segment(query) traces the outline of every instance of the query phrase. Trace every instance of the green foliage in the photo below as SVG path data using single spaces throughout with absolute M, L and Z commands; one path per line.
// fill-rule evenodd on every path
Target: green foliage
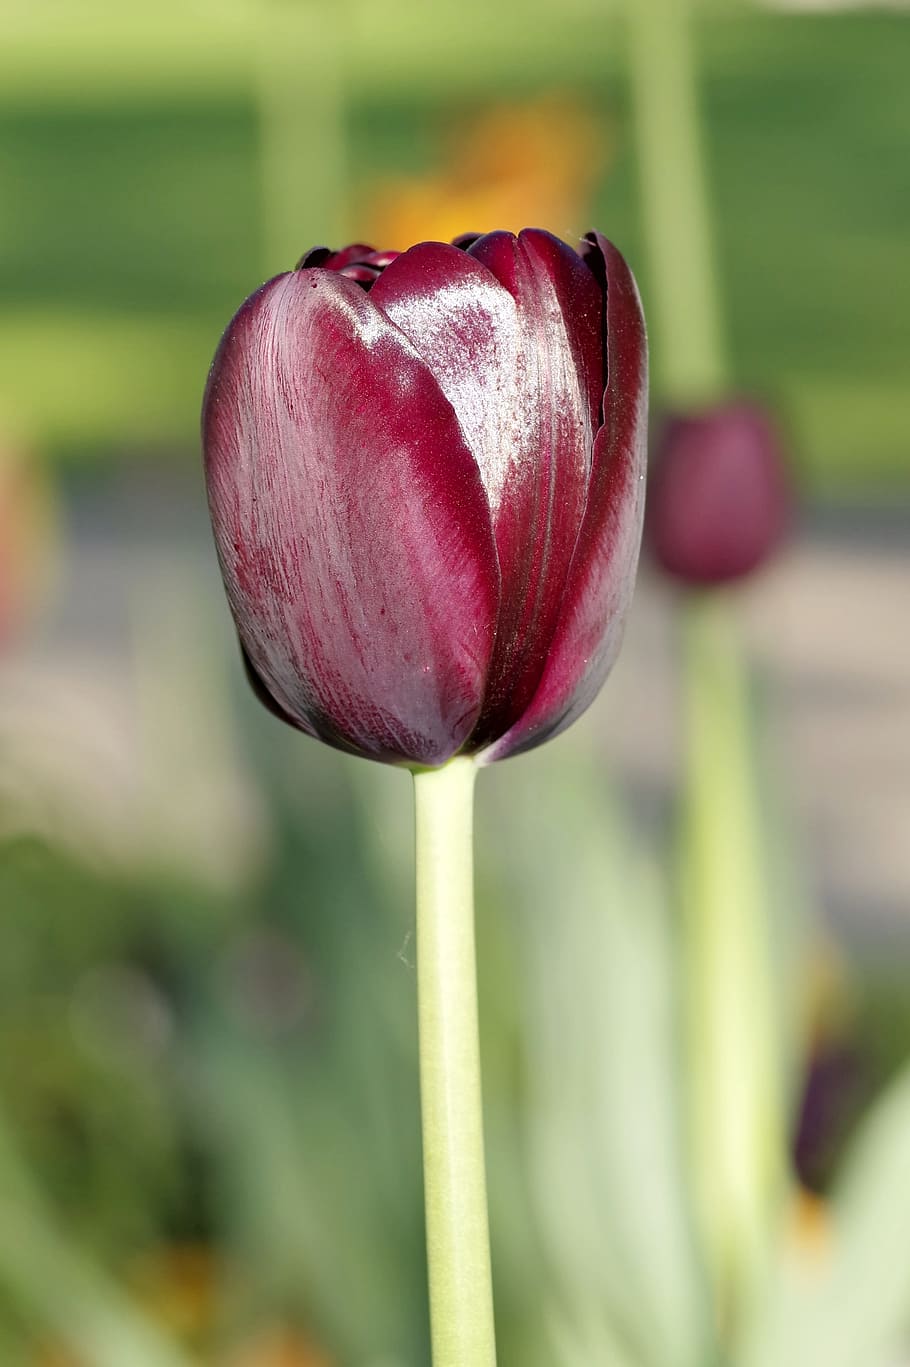
M 417 1083 L 407 784 L 405 775 L 294 744 L 269 718 L 248 713 L 250 749 L 274 819 L 272 851 L 243 901 L 97 868 L 28 840 L 5 845 L 0 863 L 0 1204 L 0 1327 L 12 1365 L 40 1340 L 66 1341 L 94 1366 L 181 1367 L 180 1349 L 139 1310 L 131 1269 L 142 1254 L 201 1237 L 222 1262 L 212 1320 L 193 1340 L 206 1362 L 266 1321 L 301 1322 L 345 1364 L 415 1366 L 427 1358 Z M 814 1262 L 792 1240 L 780 1205 L 760 1207 L 768 1251 L 735 1315 L 697 1204 L 695 1174 L 727 1163 L 720 1150 L 745 1132 L 725 1125 L 723 1077 L 715 1079 L 716 1126 L 690 1127 L 711 1051 L 687 1051 L 684 1023 L 711 998 L 679 942 L 687 936 L 667 862 L 629 836 L 600 759 L 583 727 L 553 748 L 483 775 L 478 820 L 481 1001 L 500 1360 L 529 1366 L 778 1367 L 820 1361 L 843 1367 L 889 1367 L 910 1321 L 910 1287 L 901 1253 L 909 1203 L 907 1079 L 902 1073 L 859 1130 L 833 1193 L 829 1239 Z M 794 904 L 763 778 L 756 714 L 717 672 L 719 638 L 710 621 L 689 665 L 714 700 L 708 710 L 746 800 L 731 804 L 723 762 L 692 799 L 726 848 L 758 840 L 762 859 L 735 865 L 740 881 L 762 870 L 763 894 L 742 896 L 741 914 L 761 917 L 770 882 L 782 931 Z M 721 984 L 720 1017 L 769 989 L 782 1025 L 769 1036 L 791 1106 L 801 1046 L 790 997 L 796 944 L 776 933 L 752 962 L 758 981 Z M 746 1081 L 760 1056 L 742 1031 L 736 1048 Z M 687 895 L 705 894 L 704 847 Z M 748 1143 L 739 1156 L 749 1167 L 758 1151 Z M 729 1238 L 752 1235 L 733 1218 Z
M 49 1194 L 77 1235 L 106 1260 L 114 1261 L 150 1240 L 176 1198 L 174 1165 L 179 1143 L 174 1090 L 165 1059 L 172 1009 L 149 963 L 150 927 L 140 919 L 154 899 L 146 888 L 124 886 L 35 841 L 8 842 L 0 851 L 0 899 L 8 912 L 0 921 L 0 1093 L 9 1118 Z

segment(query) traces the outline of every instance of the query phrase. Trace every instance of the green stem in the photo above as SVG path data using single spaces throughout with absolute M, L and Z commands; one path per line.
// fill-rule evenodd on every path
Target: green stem
M 665 396 L 672 402 L 701 402 L 716 398 L 727 388 L 727 367 L 698 110 L 696 72 L 688 0 L 627 0 L 635 126 L 650 280 L 648 312 L 655 344 L 657 375 Z
M 496 1367 L 483 1134 L 473 906 L 473 792 L 476 769 L 473 759 L 456 758 L 440 769 L 415 773 L 417 885 L 417 945 L 421 1088 L 427 1240 L 433 1367 Z
M 686 975 L 692 1148 L 697 1201 L 717 1293 L 728 1322 L 747 1314 L 764 1272 L 770 1236 L 786 1181 L 786 1137 L 779 1058 L 780 1006 L 774 981 L 769 926 L 770 898 L 753 748 L 756 742 L 750 706 L 748 677 L 730 606 L 721 594 L 689 595 L 684 609 L 687 756 L 685 772 L 682 887 Z

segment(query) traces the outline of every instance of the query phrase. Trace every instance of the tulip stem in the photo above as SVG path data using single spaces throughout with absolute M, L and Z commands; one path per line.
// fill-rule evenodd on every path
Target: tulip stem
M 456 758 L 439 769 L 415 772 L 417 891 L 417 942 L 420 1067 L 427 1244 L 433 1367 L 495 1367 L 496 1360 L 483 1135 L 473 896 L 473 792 L 477 766 L 471 758 Z

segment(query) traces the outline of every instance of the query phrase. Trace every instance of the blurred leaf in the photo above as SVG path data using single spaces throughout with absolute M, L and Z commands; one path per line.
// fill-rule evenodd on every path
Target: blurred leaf
M 161 983 L 149 950 L 155 938 L 156 897 L 149 889 L 84 868 L 80 862 L 33 840 L 0 842 L 0 1033 L 0 1086 L 11 1136 L 28 1154 L 37 1180 L 78 1238 L 105 1260 L 118 1261 L 156 1237 L 179 1188 L 179 1126 L 169 1050 L 176 1025 L 168 984 Z
M 296 1306 L 320 1330 L 328 1347 L 345 1362 L 365 1365 L 382 1352 L 418 1362 L 414 1333 L 422 1327 L 421 1308 L 413 1302 L 422 1271 L 419 1170 L 412 1156 L 406 1192 L 390 1187 L 375 1156 L 389 1123 L 363 1095 L 358 1096 L 329 1066 L 304 1070 L 296 1077 L 265 1057 L 217 1046 L 208 1059 L 209 1085 L 217 1089 L 212 1111 L 220 1132 L 213 1157 L 220 1170 L 225 1246 L 254 1288 L 259 1303 Z M 406 1166 L 407 1144 L 400 1145 L 399 1162 Z M 387 1070 L 396 1066 L 388 1056 L 382 1063 Z
M 405 929 L 412 917 L 411 894 L 405 907 L 396 906 L 395 860 L 380 859 L 377 835 L 361 839 L 361 825 L 377 821 L 377 806 L 365 811 L 360 774 L 368 789 L 374 772 L 313 747 L 300 748 L 287 765 L 288 793 L 271 879 L 260 894 L 262 909 L 255 935 L 271 934 L 301 957 L 305 1008 L 292 1029 L 269 1026 L 267 985 L 250 1000 L 243 979 L 216 964 L 212 995 L 198 1015 L 189 1087 L 202 1099 L 197 1112 L 219 1191 L 220 1234 L 246 1288 L 248 1308 L 295 1309 L 318 1332 L 330 1353 L 352 1367 L 364 1367 L 386 1355 L 391 1362 L 419 1363 L 428 1357 L 417 1069 L 415 977 L 401 953 Z M 397 786 L 396 799 L 408 810 L 407 776 L 377 770 L 381 781 Z
M 65 1236 L 35 1186 L 0 1118 L 0 1282 L 13 1294 L 23 1312 L 80 1355 L 93 1367 L 122 1367 L 128 1363 L 143 1367 L 191 1367 L 181 1350 L 151 1322 L 127 1296 Z
M 516 924 L 526 975 L 526 1116 L 530 1193 L 540 1221 L 543 1256 L 552 1295 L 562 1298 L 566 1320 L 577 1325 L 603 1325 L 602 1360 L 610 1360 L 606 1344 L 613 1339 L 636 1364 L 672 1367 L 705 1364 L 710 1337 L 706 1293 L 693 1231 L 684 1174 L 672 940 L 656 876 L 630 847 L 609 796 L 605 774 L 592 762 L 581 760 L 563 740 L 556 760 L 534 758 L 537 773 L 520 785 L 510 771 L 510 864 L 520 900 Z
M 589 1367 L 593 1364 L 604 1364 L 610 1367 L 640 1367 L 641 1359 L 615 1338 L 606 1306 L 598 1308 L 592 1300 L 579 1304 L 557 1306 L 546 1299 L 543 1308 L 545 1334 L 541 1362 L 559 1367 Z
M 826 1367 L 892 1367 L 906 1347 L 910 1326 L 910 1260 L 907 1255 L 907 1234 L 910 1227 L 910 1072 L 908 1068 L 873 1110 L 856 1138 L 833 1196 L 828 1242 L 815 1260 L 800 1260 L 793 1248 L 784 1249 L 766 1305 L 761 1308 L 736 1363 L 744 1367 L 804 1367 L 808 1363 L 824 1363 Z

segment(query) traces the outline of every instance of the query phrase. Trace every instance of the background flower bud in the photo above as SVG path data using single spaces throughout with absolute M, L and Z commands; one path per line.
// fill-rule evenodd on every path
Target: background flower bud
M 338 252 L 314 248 L 293 272 L 274 278 L 247 300 L 226 331 L 212 367 L 203 410 L 205 465 L 214 532 L 225 582 L 248 668 L 274 711 L 308 733 L 343 749 L 390 762 L 435 766 L 460 751 L 498 758 L 531 747 L 567 726 L 593 700 L 615 656 L 635 573 L 641 529 L 646 432 L 647 359 L 644 325 L 634 280 L 618 250 L 593 233 L 575 250 L 541 230 L 416 245 L 401 255 L 357 244 Z
M 691 585 L 719 584 L 742 577 L 760 566 L 776 548 L 786 528 L 791 501 L 791 492 L 778 432 L 766 411 L 754 402 L 733 401 L 697 413 L 673 415 L 665 422 L 654 451 L 648 498 L 647 539 L 660 565 L 671 575 Z

